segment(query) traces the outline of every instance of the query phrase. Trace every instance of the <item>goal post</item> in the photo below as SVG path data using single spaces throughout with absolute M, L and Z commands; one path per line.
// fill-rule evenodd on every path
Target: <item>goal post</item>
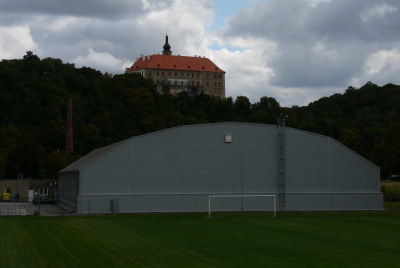
M 228 197 L 226 198 L 245 197 L 273 197 L 273 205 L 274 219 L 276 216 L 276 196 L 274 195 L 209 195 L 208 206 L 208 216 L 210 219 L 211 215 L 211 198 L 221 198 Z

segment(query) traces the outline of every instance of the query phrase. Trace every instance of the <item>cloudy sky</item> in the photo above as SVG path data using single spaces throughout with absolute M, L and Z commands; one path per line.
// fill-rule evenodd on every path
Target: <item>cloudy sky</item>
M 370 81 L 381 86 L 389 83 L 400 84 L 400 1 L 396 0 L 185 0 L 20 0 L 0 0 L 0 59 L 22 58 L 26 51 L 32 51 L 41 58 L 48 57 L 59 58 L 65 62 L 75 63 L 77 67 L 85 66 L 117 74 L 123 73 L 125 68 L 131 65 L 140 54 L 149 55 L 161 52 L 167 30 L 173 54 L 207 56 L 226 72 L 226 94 L 235 98 L 239 95 L 247 96 L 254 103 L 264 96 L 275 97 L 283 106 L 306 105 L 322 97 L 343 92 L 349 86 L 359 87 Z

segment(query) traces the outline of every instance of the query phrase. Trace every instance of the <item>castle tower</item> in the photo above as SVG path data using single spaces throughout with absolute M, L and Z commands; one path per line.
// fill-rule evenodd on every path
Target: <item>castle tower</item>
M 171 47 L 168 42 L 168 35 L 166 35 L 166 40 L 164 45 L 163 48 L 164 49 L 162 53 L 164 54 L 162 55 L 170 55 L 172 54 Z

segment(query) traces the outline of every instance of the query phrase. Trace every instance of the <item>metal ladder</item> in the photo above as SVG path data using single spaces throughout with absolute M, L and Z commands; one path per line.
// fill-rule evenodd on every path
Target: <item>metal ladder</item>
M 279 210 L 283 210 L 285 206 L 285 115 L 281 114 L 278 118 L 278 172 L 279 194 Z
M 21 173 L 19 174 L 18 175 L 18 190 L 19 198 L 21 198 L 22 200 L 23 196 L 23 174 Z

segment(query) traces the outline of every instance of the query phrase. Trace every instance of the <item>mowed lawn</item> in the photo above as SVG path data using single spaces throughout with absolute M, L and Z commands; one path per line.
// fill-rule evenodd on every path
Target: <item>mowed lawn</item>
M 279 213 L 275 219 L 266 214 L 214 214 L 210 220 L 203 214 L 145 214 L 98 216 L 68 216 L 52 217 L 34 216 L 0 217 L 0 267 L 7 267 L 400 267 L 400 213 L 396 211 L 390 212 L 347 212 Z

